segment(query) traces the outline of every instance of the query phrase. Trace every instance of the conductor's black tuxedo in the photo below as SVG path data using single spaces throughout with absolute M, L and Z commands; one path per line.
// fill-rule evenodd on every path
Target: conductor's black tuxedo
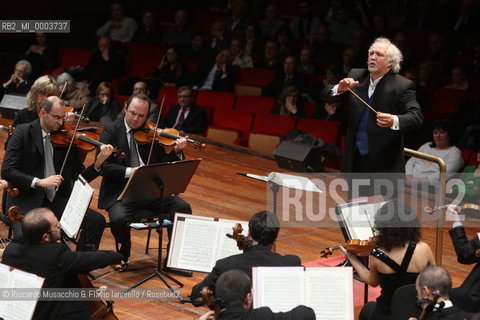
M 366 155 L 370 163 L 371 172 L 405 172 L 404 148 L 402 131 L 414 128 L 423 122 L 423 116 L 419 105 L 416 99 L 415 84 L 406 78 L 393 72 L 389 72 L 383 76 L 378 83 L 370 100 L 370 105 L 377 111 L 398 116 L 400 130 L 379 127 L 376 123 L 376 113 L 370 112 L 367 125 L 369 153 Z M 349 110 L 349 121 L 347 131 L 346 144 L 342 172 L 354 172 L 354 157 L 356 150 L 355 139 L 362 115 L 366 107 L 359 99 L 348 91 L 335 97 L 330 97 L 330 100 L 341 99 L 347 99 L 350 106 Z M 369 102 L 368 93 L 370 78 L 370 72 L 366 69 L 352 69 L 346 77 L 353 78 L 360 83 L 351 89 L 365 101 Z M 326 88 L 324 92 L 330 92 L 332 86 Z
M 194 301 L 200 298 L 200 292 L 204 286 L 214 288 L 218 279 L 222 273 L 234 269 L 238 269 L 246 273 L 252 279 L 252 267 L 265 266 L 300 266 L 301 262 L 299 257 L 295 255 L 287 255 L 283 256 L 272 251 L 269 247 L 262 245 L 254 245 L 254 246 L 247 248 L 244 253 L 231 256 L 217 261 L 211 273 L 201 282 L 193 287 L 191 295 L 191 300 L 196 304 L 198 304 Z
M 115 252 L 109 251 L 81 252 L 77 251 L 73 252 L 64 244 L 56 243 L 49 243 L 32 245 L 26 244 L 11 243 L 4 251 L 2 263 L 37 275 L 45 278 L 42 288 L 77 288 L 81 287 L 78 280 L 77 275 L 87 273 L 93 270 L 114 264 L 118 264 L 122 260 L 122 256 Z M 60 320 L 71 319 L 90 319 L 89 313 L 85 301 L 41 301 L 37 303 L 32 320 L 33 319 L 51 320 L 56 319 Z
M 77 149 L 73 147 L 68 156 L 62 175 L 64 179 L 51 203 L 47 198 L 44 188 L 32 188 L 31 185 L 34 178 L 45 178 L 44 174 L 45 162 L 42 130 L 38 119 L 29 123 L 18 125 L 8 143 L 2 166 L 2 177 L 9 182 L 11 186 L 19 189 L 19 195 L 15 197 L 7 196 L 7 209 L 11 206 L 18 206 L 23 214 L 32 209 L 44 206 L 50 208 L 59 220 L 69 198 L 75 181 L 80 173 L 88 181 L 95 179 L 99 174 L 92 165 L 86 168 L 81 163 Z M 86 216 L 85 225 L 87 238 L 81 240 L 82 245 L 84 240 L 89 244 L 94 244 L 97 249 L 100 241 L 105 223 L 104 217 L 99 213 L 89 209 Z M 54 146 L 53 160 L 56 173 L 59 174 L 68 149 Z M 16 234 L 21 239 L 20 229 L 15 228 Z
M 205 132 L 207 128 L 207 116 L 205 110 L 201 107 L 195 105 L 191 105 L 188 114 L 179 130 L 184 132 L 196 134 Z M 179 105 L 175 105 L 170 108 L 168 113 L 162 123 L 162 127 L 167 128 L 172 128 L 175 124 L 177 118 L 181 107 Z
M 467 312 L 480 312 L 480 258 L 476 256 L 476 250 L 480 248 L 480 241 L 476 235 L 472 240 L 468 241 L 463 227 L 459 226 L 449 230 L 449 233 L 459 262 L 463 264 L 476 264 L 464 281 L 460 287 L 452 289 L 452 300 L 455 306 Z
M 151 216 L 155 216 L 164 215 L 173 222 L 173 216 L 176 212 L 187 213 L 191 213 L 190 205 L 177 196 L 171 196 L 164 199 L 157 199 L 139 204 L 130 204 L 126 205 L 117 200 L 129 180 L 125 178 L 126 168 L 131 167 L 130 160 L 130 150 L 127 135 L 127 131 L 124 117 L 120 117 L 114 122 L 105 127 L 99 141 L 115 146 L 127 155 L 124 159 L 115 157 L 111 157 L 104 162 L 102 169 L 103 180 L 102 180 L 99 198 L 99 207 L 107 210 L 109 214 L 111 230 L 117 242 L 121 244 L 120 252 L 127 258 L 130 256 L 130 229 L 127 223 L 139 217 L 136 214 L 139 209 L 146 209 L 152 212 Z M 179 161 L 180 157 L 173 150 L 167 154 L 164 148 L 157 143 L 154 143 L 150 164 Z M 138 144 L 138 151 L 144 164 L 147 163 L 148 156 L 150 149 L 150 144 L 146 145 Z M 169 236 L 171 231 L 169 228 Z

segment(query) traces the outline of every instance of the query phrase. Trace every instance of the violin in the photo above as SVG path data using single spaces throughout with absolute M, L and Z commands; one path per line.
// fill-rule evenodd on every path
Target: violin
M 371 252 L 376 246 L 376 241 L 377 241 L 376 237 L 370 237 L 369 240 L 350 239 L 344 244 L 325 248 L 325 249 L 320 251 L 320 255 L 322 258 L 326 258 L 330 255 L 332 255 L 334 250 L 342 246 L 349 252 L 357 256 L 363 257 L 368 256 Z
M 182 138 L 179 134 L 178 130 L 171 128 L 167 128 L 163 129 L 157 128 L 155 133 L 156 127 L 154 123 L 147 121 L 143 127 L 135 131 L 134 136 L 137 143 L 142 144 L 149 144 L 153 142 L 153 138 L 155 135 L 155 141 L 166 146 L 174 145 L 175 140 Z M 196 150 L 200 150 L 204 148 L 205 144 L 191 138 L 187 138 L 187 142 L 192 143 Z
M 212 289 L 207 286 L 204 286 L 200 292 L 200 294 L 204 303 L 209 309 L 214 311 L 215 313 L 215 319 L 217 319 L 220 313 L 221 308 L 220 305 L 220 301 L 214 296 L 213 291 Z
M 98 141 L 99 137 L 96 133 L 89 131 L 93 128 L 88 127 L 79 129 L 76 133 L 73 141 L 74 145 L 79 149 L 88 152 L 93 150 L 97 147 L 104 145 L 104 143 Z M 72 139 L 74 131 L 74 126 L 68 123 L 64 123 L 63 128 L 51 134 L 51 141 L 54 146 L 59 147 L 68 147 Z M 117 157 L 121 158 L 125 158 L 127 154 L 115 148 L 114 147 L 113 152 Z
M 242 224 L 238 223 L 231 229 L 233 230 L 233 234 L 226 234 L 227 237 L 233 239 L 237 241 L 237 246 L 239 250 L 244 250 L 252 246 L 253 246 L 253 240 L 247 236 L 242 235 L 243 229 Z
M 72 112 L 74 114 L 75 118 L 75 119 L 79 119 L 84 123 L 89 123 L 90 121 L 91 120 L 87 117 L 79 114 L 75 112 L 73 107 L 67 106 L 65 106 L 65 110 L 68 112 Z
M 114 314 L 113 309 L 113 301 L 93 300 L 87 302 L 90 313 L 91 318 L 95 319 L 118 320 L 118 317 Z M 20 208 L 16 206 L 13 206 L 9 208 L 7 216 L 13 222 L 20 222 L 24 219 L 24 214 L 20 212 Z M 78 274 L 77 277 L 80 283 L 80 287 L 85 288 L 95 288 L 90 280 L 86 274 Z M 70 247 L 67 245 L 68 249 Z

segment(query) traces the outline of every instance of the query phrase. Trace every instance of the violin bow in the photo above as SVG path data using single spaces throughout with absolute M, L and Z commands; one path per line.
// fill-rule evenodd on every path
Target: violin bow
M 60 92 L 60 97 L 61 99 L 68 83 L 68 80 L 66 80 L 62 89 L 61 94 Z
M 362 102 L 370 109 L 376 114 L 380 113 L 377 111 L 364 100 L 359 96 L 352 90 L 349 87 L 348 90 L 349 91 Z
M 84 104 L 81 111 L 80 117 L 77 121 L 69 146 L 66 154 L 64 158 L 63 162 L 59 175 L 62 175 L 67 160 L 73 144 L 76 134 L 77 133 L 81 118 L 83 115 L 86 105 L 87 104 Z M 58 190 L 58 187 L 57 188 Z
M 147 161 L 147 165 L 151 164 L 150 163 L 152 153 L 153 149 L 153 144 L 154 146 L 157 131 L 159 124 L 160 118 L 164 103 L 166 95 L 164 94 L 162 98 L 162 99 L 159 111 L 156 122 L 152 140 L 148 157 Z

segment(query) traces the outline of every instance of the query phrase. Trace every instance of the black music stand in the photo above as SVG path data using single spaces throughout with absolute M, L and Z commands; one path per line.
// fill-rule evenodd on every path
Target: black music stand
M 149 165 L 138 168 L 130 178 L 118 200 L 125 204 L 132 203 L 139 203 L 156 199 L 160 199 L 185 192 L 187 187 L 201 160 L 202 159 L 188 160 Z M 126 293 L 156 276 L 174 293 L 173 287 L 169 283 L 166 278 L 174 282 L 182 288 L 184 284 L 177 280 L 163 271 L 161 267 L 162 253 L 162 223 L 158 226 L 154 226 L 159 230 L 159 243 L 157 265 L 152 274 L 125 290 Z

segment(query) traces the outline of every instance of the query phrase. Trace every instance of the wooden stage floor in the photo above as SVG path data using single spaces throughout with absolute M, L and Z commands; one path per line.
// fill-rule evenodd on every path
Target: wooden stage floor
M 189 147 L 186 153 L 188 158 L 203 158 L 186 192 L 182 197 L 192 205 L 194 215 L 228 218 L 239 220 L 248 220 L 253 213 L 267 209 L 267 196 L 269 192 L 266 183 L 237 175 L 237 172 L 265 175 L 273 171 L 283 171 L 278 168 L 275 161 L 214 145 L 208 144 L 204 151 L 198 152 Z M 308 228 L 282 228 L 275 249 L 282 254 L 297 254 L 304 263 L 319 259 L 319 250 L 343 242 L 343 236 L 338 228 Z M 114 307 L 115 312 L 120 319 L 176 319 L 191 319 L 205 312 L 206 308 L 196 308 L 189 304 L 181 304 L 176 302 L 150 301 L 116 301 Z M 113 272 L 100 277 L 94 281 L 95 285 L 116 288 L 126 288 L 151 274 L 156 265 L 157 251 L 152 248 L 149 255 L 144 254 L 146 236 L 148 232 L 132 230 L 132 253 L 129 271 L 122 273 Z M 444 230 L 443 263 L 451 272 L 455 286 L 460 285 L 472 267 L 458 264 L 446 229 Z M 185 284 L 181 295 L 186 296 L 190 293 L 192 286 L 201 280 L 207 274 L 195 272 L 192 278 L 174 276 Z M 114 250 L 114 244 L 110 229 L 105 229 L 100 249 Z M 424 240 L 430 244 L 434 251 L 435 245 L 435 229 L 424 229 Z M 164 284 L 156 277 L 140 287 L 145 288 L 165 288 Z M 97 178 L 91 185 L 96 189 L 91 208 L 96 208 L 99 187 L 101 178 Z M 0 144 L 2 148 L 7 134 L 0 131 Z M 153 234 L 151 247 L 157 248 L 157 234 Z M 92 272 L 96 276 L 103 275 L 109 268 Z M 6 226 L 0 226 L 0 235 L 5 236 L 7 231 Z M 85 163 L 90 165 L 94 153 L 90 153 Z M 468 228 L 469 237 L 474 235 L 474 228 Z M 3 159 L 4 152 L 0 150 L 0 158 Z M 165 234 L 163 244 L 167 243 Z M 99 210 L 106 216 L 106 212 Z M 9 121 L 2 119 L 4 123 Z M 231 241 L 225 237 L 225 241 Z

